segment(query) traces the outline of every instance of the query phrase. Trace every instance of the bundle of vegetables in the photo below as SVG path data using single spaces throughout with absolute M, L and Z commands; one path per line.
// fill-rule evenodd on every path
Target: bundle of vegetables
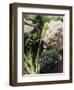
M 27 16 L 29 15 L 25 16 L 25 21 L 24 19 L 25 27 L 27 26 L 27 27 L 31 26 L 30 27 L 29 29 L 31 30 L 24 30 L 24 74 L 37 74 L 43 72 L 43 73 L 47 72 L 45 71 L 50 72 L 50 64 L 53 63 L 58 63 L 60 59 L 61 60 L 62 59 L 61 55 L 59 53 L 60 49 L 59 51 L 56 47 L 54 47 L 51 45 L 49 44 L 53 42 L 50 40 L 51 38 L 46 37 L 52 33 L 49 33 L 49 24 L 53 23 L 52 22 L 52 20 L 58 21 L 56 20 L 61 20 L 62 23 L 63 19 L 59 17 L 53 18 L 55 17 L 45 16 L 38 15 L 32 16 L 31 15 Z M 45 49 L 46 47 L 46 51 Z M 51 46 L 53 47 L 50 47 Z

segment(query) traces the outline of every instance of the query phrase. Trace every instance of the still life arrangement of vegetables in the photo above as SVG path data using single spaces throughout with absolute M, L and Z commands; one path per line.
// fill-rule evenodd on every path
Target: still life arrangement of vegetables
M 49 15 L 30 15 L 26 14 L 28 15 L 24 15 L 24 74 L 38 74 L 53 73 L 58 73 L 63 72 L 60 70 L 64 68 L 62 67 L 61 69 L 59 66 L 60 62 L 64 63 L 63 62 L 63 16 Z M 63 67 L 63 64 L 62 65 Z

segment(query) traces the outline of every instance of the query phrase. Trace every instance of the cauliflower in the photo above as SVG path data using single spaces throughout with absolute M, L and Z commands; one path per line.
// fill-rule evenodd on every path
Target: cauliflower
M 51 23 L 48 24 L 47 28 L 48 29 L 44 31 L 47 31 L 43 34 L 45 34 L 42 38 L 42 39 L 45 43 L 44 47 L 47 46 L 45 47 L 52 48 L 63 49 L 63 22 L 59 21 L 53 21 L 52 19 Z M 46 24 L 45 23 L 45 25 L 46 25 Z

